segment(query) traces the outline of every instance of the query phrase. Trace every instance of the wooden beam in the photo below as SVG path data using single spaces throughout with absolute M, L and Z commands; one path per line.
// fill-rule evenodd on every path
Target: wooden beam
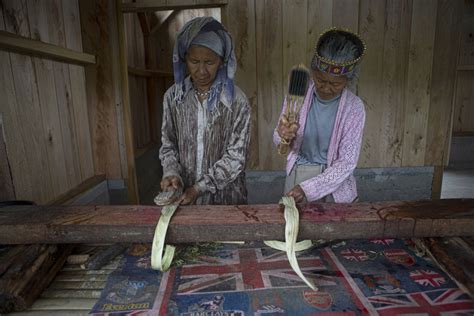
M 167 24 L 172 17 L 176 16 L 176 14 L 181 11 L 171 10 L 166 10 L 168 11 L 154 12 L 155 16 L 158 21 L 151 29 L 150 31 L 150 35 L 154 34 L 156 32 L 162 28 L 160 27 L 162 27 Z
M 68 49 L 61 46 L 49 44 L 36 40 L 34 40 L 4 31 L 0 31 L 0 49 L 6 50 L 22 54 L 33 55 L 43 58 L 47 58 L 61 61 L 69 63 L 82 64 L 96 64 L 95 56 L 93 55 Z
M 122 8 L 122 12 L 126 13 L 129 12 L 147 12 L 151 11 L 174 10 L 194 9 L 205 8 L 220 7 L 224 6 L 229 2 L 226 0 L 202 0 L 198 1 L 194 0 L 170 0 L 166 1 L 160 0 L 140 0 L 135 2 L 123 3 Z
M 453 199 L 449 200 L 405 201 L 344 204 L 326 203 L 313 203 L 299 206 L 300 212 L 300 224 L 299 239 L 395 238 L 457 236 L 467 236 L 474 235 L 474 199 Z M 151 242 L 160 213 L 160 208 L 155 206 L 125 206 L 23 206 L 5 207 L 0 209 L 0 239 L 3 244 L 62 243 Z M 171 243 L 183 243 L 221 240 L 226 241 L 239 240 L 243 241 L 284 239 L 284 229 L 285 223 L 282 208 L 274 203 L 269 205 L 203 206 L 183 206 L 179 208 L 170 223 L 166 240 Z
M 62 205 L 66 204 L 66 205 L 81 194 L 92 188 L 93 188 L 102 182 L 106 180 L 105 175 L 96 175 L 84 181 L 74 188 L 68 191 L 47 203 L 47 205 Z
M 156 70 L 147 69 L 139 68 L 128 66 L 128 73 L 132 75 L 143 77 L 160 77 L 164 78 L 169 77 L 173 78 L 173 73 L 171 72 Z
M 133 132 L 131 111 L 128 78 L 127 64 L 125 48 L 124 18 L 122 12 L 122 0 L 116 0 L 117 22 L 119 46 L 120 71 L 122 94 L 123 110 L 124 132 L 126 148 L 127 164 L 127 171 L 128 175 L 127 179 L 128 201 L 132 204 L 139 203 L 138 185 L 137 182 L 135 165 L 134 142 Z
M 145 37 L 149 35 L 150 33 L 150 27 L 148 18 L 146 13 L 142 12 L 138 12 L 137 14 L 142 32 Z
M 6 146 L 4 138 L 5 133 L 4 132 L 2 113 L 0 113 L 0 201 L 15 200 L 15 188 L 13 182 L 9 160 Z

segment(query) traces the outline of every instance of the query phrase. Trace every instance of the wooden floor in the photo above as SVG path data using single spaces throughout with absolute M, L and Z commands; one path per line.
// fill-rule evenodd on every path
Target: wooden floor
M 59 315 L 64 316 L 72 316 L 87 315 L 98 299 L 105 286 L 108 275 L 114 271 L 118 266 L 122 256 L 117 257 L 108 264 L 99 270 L 85 270 L 81 268 L 81 260 L 93 255 L 96 252 L 105 249 L 108 245 L 78 245 L 73 252 L 64 266 L 47 289 L 41 295 L 35 302 L 29 310 L 22 312 L 6 314 L 9 315 L 50 316 Z

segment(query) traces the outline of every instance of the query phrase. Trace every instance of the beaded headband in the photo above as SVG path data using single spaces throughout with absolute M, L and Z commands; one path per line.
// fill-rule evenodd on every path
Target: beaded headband
M 318 41 L 316 45 L 315 51 L 312 63 L 312 69 L 316 68 L 331 75 L 337 76 L 346 75 L 352 72 L 355 68 L 357 64 L 362 58 L 365 54 L 366 46 L 364 42 L 359 35 L 344 29 L 334 27 L 329 29 L 321 34 Z M 348 38 L 353 42 L 354 42 L 358 50 L 359 56 L 353 60 L 348 61 L 342 63 L 331 60 L 320 55 L 318 50 L 322 42 L 335 33 L 339 33 L 344 35 Z

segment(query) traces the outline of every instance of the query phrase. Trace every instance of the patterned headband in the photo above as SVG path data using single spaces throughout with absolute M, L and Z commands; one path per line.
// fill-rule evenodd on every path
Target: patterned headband
M 348 30 L 333 27 L 326 31 L 321 34 L 317 43 L 312 63 L 312 68 L 315 69 L 316 68 L 322 71 L 332 75 L 337 76 L 347 75 L 351 73 L 355 68 L 357 64 L 362 58 L 364 55 L 366 50 L 366 46 L 364 42 L 360 37 L 360 36 Z M 343 34 L 353 42 L 354 42 L 357 48 L 358 52 L 358 57 L 353 60 L 348 61 L 344 62 L 338 62 L 324 57 L 320 55 L 318 50 L 320 46 L 327 38 L 331 36 L 336 33 Z

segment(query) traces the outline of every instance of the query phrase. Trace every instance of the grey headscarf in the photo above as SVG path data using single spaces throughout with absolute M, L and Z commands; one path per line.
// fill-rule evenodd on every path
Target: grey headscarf
M 197 17 L 186 23 L 178 33 L 173 53 L 173 67 L 175 82 L 175 100 L 181 102 L 183 98 L 185 90 L 184 81 L 186 77 L 186 64 L 185 57 L 188 50 L 191 45 L 195 44 L 207 47 L 216 52 L 223 59 L 223 64 L 219 69 L 213 84 L 212 84 L 207 102 L 209 110 L 212 110 L 222 97 L 225 104 L 232 104 L 234 97 L 234 84 L 233 82 L 236 69 L 236 62 L 232 40 L 230 35 L 224 28 L 221 23 L 211 17 Z

